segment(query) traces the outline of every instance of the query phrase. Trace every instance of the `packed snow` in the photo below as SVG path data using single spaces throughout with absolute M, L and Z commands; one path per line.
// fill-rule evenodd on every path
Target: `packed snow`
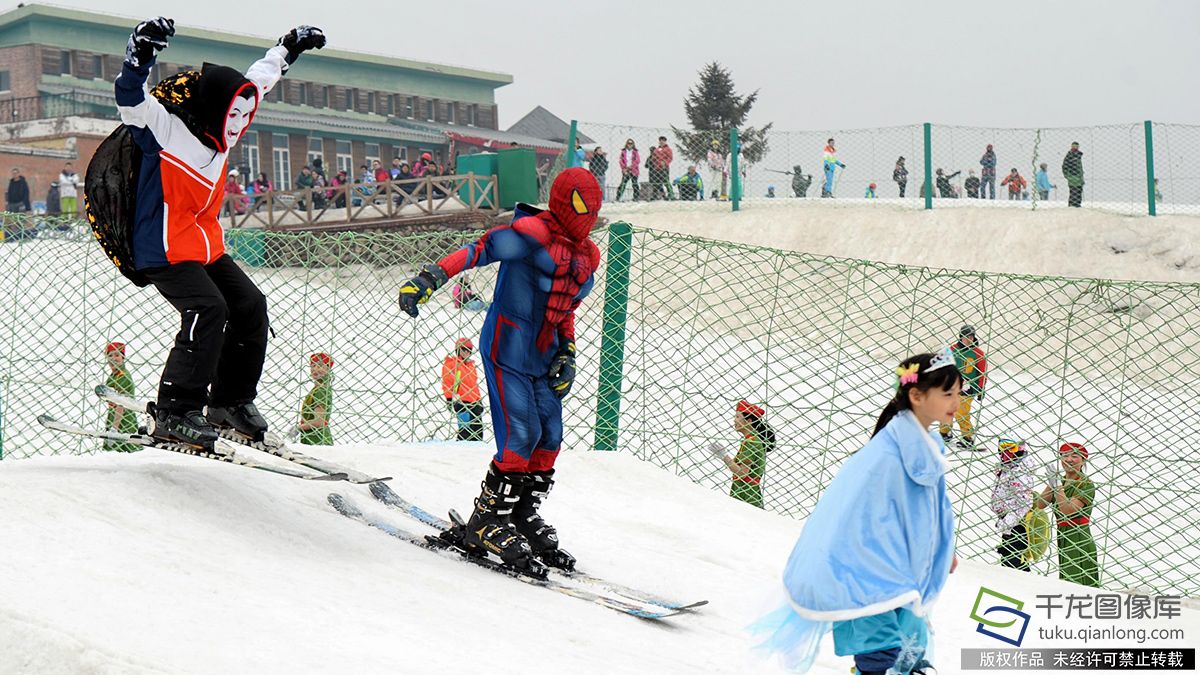
M 373 501 L 363 487 L 302 481 L 151 449 L 137 454 L 39 458 L 0 464 L 0 493 L 5 494 L 5 564 L 0 567 L 0 671 L 7 673 L 294 673 L 299 672 L 496 673 L 778 673 L 775 663 L 757 660 L 744 627 L 760 615 L 778 592 L 780 569 L 803 523 L 757 510 L 622 453 L 569 453 L 560 459 L 559 483 L 544 510 L 588 572 L 683 600 L 710 600 L 700 611 L 652 623 L 540 589 L 414 547 L 336 514 L 324 501 L 331 490 L 346 494 L 367 511 L 421 532 L 420 524 Z M 420 443 L 313 449 L 316 453 L 364 471 L 394 475 L 393 488 L 429 510 L 468 509 L 492 450 L 482 444 Z M 936 660 L 944 674 L 957 672 L 960 647 L 1005 646 L 975 632 L 968 615 L 981 583 L 1032 603 L 1036 594 L 1082 592 L 1082 587 L 963 560 L 934 614 Z M 814 673 L 847 673 L 851 659 L 834 657 L 828 641 Z M 1200 611 L 1186 607 L 1180 619 L 1143 623 L 1200 632 Z M 1051 646 L 1054 642 L 1027 637 L 1025 646 Z M 1134 646 L 1136 642 L 1111 640 L 1102 646 Z

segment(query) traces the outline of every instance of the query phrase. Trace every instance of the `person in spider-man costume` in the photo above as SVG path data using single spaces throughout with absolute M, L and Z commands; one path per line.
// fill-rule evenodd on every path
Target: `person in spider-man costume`
M 461 271 L 500 262 L 494 299 L 485 318 L 480 343 L 497 449 L 466 527 L 449 530 L 443 537 L 476 552 L 490 551 L 512 566 L 544 574 L 544 565 L 573 569 L 575 559 L 559 547 L 556 531 L 537 512 L 553 483 L 553 468 L 562 440 L 562 399 L 569 393 L 575 374 L 575 310 L 591 290 L 599 260 L 599 248 L 587 237 L 598 218 L 603 191 L 591 173 L 582 168 L 568 168 L 552 184 L 547 211 L 518 204 L 512 224 L 490 229 L 477 241 L 427 267 L 400 288 L 400 307 L 414 318 L 433 292 Z

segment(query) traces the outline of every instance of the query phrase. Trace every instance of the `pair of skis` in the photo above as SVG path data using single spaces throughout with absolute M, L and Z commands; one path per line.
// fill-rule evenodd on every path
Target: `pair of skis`
M 606 580 L 580 571 L 565 571 L 550 567 L 550 576 L 546 578 L 531 576 L 487 556 L 478 555 L 440 540 L 436 536 L 422 535 L 378 517 L 366 514 L 344 495 L 332 492 L 328 497 L 328 503 L 341 515 L 412 545 L 501 574 L 512 577 L 524 583 L 583 600 L 642 619 L 657 620 L 691 611 L 707 604 L 706 600 L 688 603 L 677 602 L 651 593 Z M 454 524 L 438 517 L 404 499 L 384 483 L 370 483 L 369 488 L 372 496 L 381 502 L 428 526 L 440 531 L 450 528 Z
M 232 464 L 258 470 L 305 480 L 326 481 L 346 481 L 362 484 L 390 480 L 390 477 L 374 477 L 292 450 L 276 435 L 269 433 L 264 441 L 257 442 L 236 432 L 224 431 L 212 451 L 184 443 L 164 441 L 143 433 L 127 433 L 110 430 L 96 430 L 60 421 L 49 415 L 40 415 L 37 421 L 45 428 L 85 437 L 155 448 Z M 149 402 L 128 397 L 105 385 L 95 387 L 95 392 L 102 401 L 133 411 L 148 413 Z M 306 471 L 299 468 L 262 463 L 237 453 L 238 449 L 249 448 L 261 451 L 313 471 Z

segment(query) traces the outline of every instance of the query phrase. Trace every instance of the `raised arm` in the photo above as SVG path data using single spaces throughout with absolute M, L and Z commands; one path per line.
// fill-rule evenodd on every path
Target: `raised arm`
M 172 126 L 169 112 L 149 93 L 146 82 L 158 52 L 167 47 L 169 39 L 175 32 L 173 20 L 161 17 L 138 23 L 129 37 L 121 72 L 115 83 L 115 96 L 120 117 L 124 124 L 135 129 L 134 139 L 145 152 L 156 152 L 168 143 Z

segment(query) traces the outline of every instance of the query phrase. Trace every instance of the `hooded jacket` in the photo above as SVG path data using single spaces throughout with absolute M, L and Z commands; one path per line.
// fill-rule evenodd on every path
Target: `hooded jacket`
M 276 45 L 243 74 L 231 68 L 206 63 L 200 71 L 187 71 L 160 82 L 152 95 L 145 84 L 154 60 L 135 66 L 126 60 L 114 86 L 121 121 L 132 130 L 133 139 L 143 153 L 138 183 L 133 232 L 134 268 L 139 270 L 190 261 L 209 264 L 224 254 L 223 231 L 217 219 L 222 205 L 229 147 L 225 139 L 225 121 L 236 97 L 249 98 L 255 111 L 262 97 L 278 82 L 286 68 L 287 49 Z

